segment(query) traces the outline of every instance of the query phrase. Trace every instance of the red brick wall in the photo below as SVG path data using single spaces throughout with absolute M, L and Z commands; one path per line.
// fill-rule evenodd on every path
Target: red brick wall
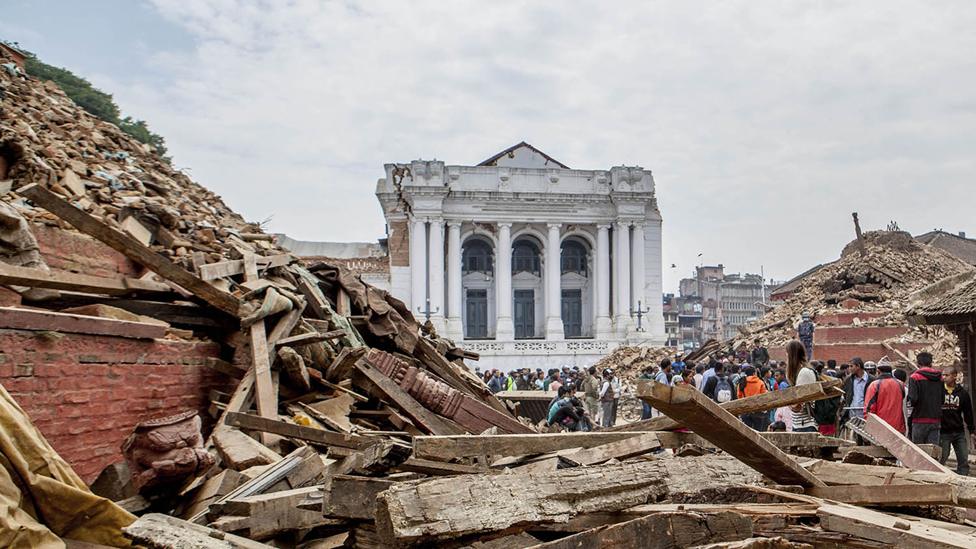
M 95 239 L 83 234 L 41 224 L 33 224 L 32 229 L 37 239 L 41 254 L 49 267 L 54 270 L 62 270 L 96 276 L 137 276 L 142 273 L 140 267 L 125 257 L 125 256 Z
M 200 410 L 205 423 L 208 423 L 209 390 L 215 387 L 227 391 L 235 382 L 203 365 L 206 357 L 217 356 L 220 346 L 211 342 L 135 340 L 115 337 L 14 330 L 0 330 L 0 382 L 26 411 L 46 438 L 86 482 L 91 482 L 105 466 L 122 460 L 120 446 L 136 424 L 143 420 L 167 415 L 190 408 Z

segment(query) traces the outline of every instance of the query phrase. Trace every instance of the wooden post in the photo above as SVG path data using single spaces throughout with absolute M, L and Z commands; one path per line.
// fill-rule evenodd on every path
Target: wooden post
M 252 360 L 255 382 L 256 402 L 259 415 L 263 417 L 276 420 L 278 416 L 278 407 L 277 392 L 272 381 L 268 344 L 265 328 L 265 319 L 261 319 L 249 327 Z M 256 261 L 256 256 L 252 253 L 244 252 L 245 280 L 256 280 L 258 277 Z M 262 432 L 261 440 L 266 441 L 267 437 Z
M 911 469 L 932 471 L 952 474 L 951 470 L 944 466 L 930 455 L 924 452 L 902 434 L 875 414 L 869 413 L 866 417 L 865 429 L 879 444 L 885 448 L 905 466 Z

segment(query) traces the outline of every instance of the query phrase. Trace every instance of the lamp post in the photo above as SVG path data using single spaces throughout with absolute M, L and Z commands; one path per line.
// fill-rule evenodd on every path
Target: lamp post
M 630 315 L 632 318 L 636 316 L 637 320 L 637 325 L 635 329 L 636 332 L 643 332 L 645 331 L 642 325 L 642 318 L 651 310 L 648 308 L 643 310 L 641 301 L 639 299 L 638 304 L 636 311 L 632 306 L 630 309 Z

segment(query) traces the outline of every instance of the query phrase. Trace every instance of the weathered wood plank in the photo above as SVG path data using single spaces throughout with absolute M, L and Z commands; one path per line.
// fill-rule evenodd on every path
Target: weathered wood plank
M 707 458 L 684 458 L 679 469 L 672 460 L 663 460 L 608 464 L 597 467 L 575 467 L 548 473 L 475 474 L 458 477 L 445 477 L 398 483 L 378 495 L 376 526 L 388 545 L 399 543 L 422 543 L 430 545 L 472 534 L 482 535 L 505 531 L 511 534 L 541 524 L 563 523 L 576 515 L 593 512 L 611 512 L 626 509 L 638 504 L 670 497 L 691 497 L 705 490 L 727 489 L 733 481 L 742 484 L 760 484 L 762 476 L 727 456 L 711 456 Z
M 532 454 L 540 454 L 573 448 L 587 448 L 639 437 L 634 433 L 587 432 L 583 433 L 533 434 L 519 435 L 465 435 L 443 436 L 419 436 L 413 438 L 414 457 L 446 461 L 457 458 L 486 456 L 512 456 Z
M 624 522 L 595 528 L 557 540 L 532 546 L 532 549 L 601 549 L 607 547 L 631 547 L 638 539 L 640 547 L 650 549 L 669 549 L 675 547 L 690 547 L 713 543 L 737 541 L 752 537 L 753 531 L 752 521 L 748 517 L 734 512 L 702 513 L 683 511 L 658 513 Z
M 241 471 L 256 465 L 264 465 L 274 463 L 280 460 L 281 456 L 254 439 L 235 429 L 216 431 L 213 436 L 213 442 L 224 465 L 237 471 Z
M 856 486 L 858 485 L 840 486 L 812 487 L 807 489 L 806 493 L 812 496 L 855 505 L 909 506 L 926 505 L 958 505 L 958 488 L 948 484 L 932 484 L 925 485 Z
M 0 328 L 87 334 L 112 336 L 135 339 L 152 339 L 161 338 L 166 335 L 166 327 L 159 324 L 136 322 L 115 319 L 12 307 L 0 307 Z
M 224 277 L 237 275 L 244 272 L 244 260 L 228 260 L 215 263 L 200 265 L 200 277 L 204 280 L 213 280 Z M 271 256 L 258 256 L 257 263 L 259 268 L 264 269 L 288 265 L 294 258 L 289 254 L 280 254 Z
M 162 514 L 151 513 L 141 517 L 129 526 L 123 528 L 124 536 L 154 549 L 184 549 L 188 548 L 201 549 L 271 549 L 271 546 L 242 537 L 218 531 L 217 530 Z
M 17 190 L 18 194 L 27 198 L 70 224 L 80 231 L 104 243 L 134 261 L 138 262 L 164 278 L 175 283 L 216 308 L 237 317 L 240 303 L 235 297 L 213 286 L 145 246 L 130 235 L 115 230 L 81 209 L 77 208 L 54 193 L 38 184 L 31 184 Z
M 16 266 L 0 262 L 0 284 L 14 285 L 116 296 L 136 295 L 171 299 L 177 295 L 167 284 L 130 277 L 111 278 L 60 271 L 47 271 Z
M 824 486 L 823 482 L 801 467 L 787 455 L 726 410 L 691 386 L 671 386 L 651 381 L 642 381 L 638 386 L 636 395 L 670 417 L 675 418 L 704 438 L 780 484 L 809 486 Z
M 760 395 L 730 401 L 719 405 L 731 414 L 736 416 L 768 410 L 799 403 L 820 400 L 840 395 L 834 388 L 841 386 L 840 379 L 812 384 L 801 385 L 778 391 L 770 391 Z M 680 423 L 669 417 L 659 416 L 659 417 L 609 428 L 608 431 L 659 431 L 675 429 L 681 427 Z
M 914 523 L 879 512 L 861 507 L 845 505 L 824 504 L 818 510 L 821 528 L 830 531 L 845 533 L 888 544 L 892 547 L 923 547 L 935 549 L 970 549 L 976 545 L 976 538 L 919 522 Z
M 299 425 L 252 415 L 234 412 L 228 412 L 225 417 L 226 424 L 246 430 L 270 433 L 324 445 L 355 449 L 361 448 L 369 439 L 355 435 L 335 433 L 316 428 Z
M 932 471 L 944 473 L 951 473 L 953 472 L 930 455 L 924 452 L 907 438 L 875 414 L 867 413 L 865 427 L 867 431 L 879 444 L 885 448 L 905 466 L 911 469 Z
M 335 475 L 328 479 L 323 489 L 325 495 L 322 502 L 321 513 L 329 517 L 374 521 L 376 513 L 376 498 L 378 494 L 392 486 L 394 482 L 385 479 L 343 475 Z
M 649 453 L 663 447 L 655 433 L 642 433 L 637 436 L 622 440 L 562 455 L 563 457 L 581 465 L 595 465 L 612 459 L 623 460 Z
M 950 484 L 958 489 L 959 506 L 976 509 L 976 478 L 958 475 L 954 473 L 945 473 L 884 466 L 852 464 L 820 460 L 812 460 L 801 465 L 829 485 L 861 485 L 868 486 L 905 485 Z
M 272 381 L 271 367 L 265 323 L 265 319 L 260 319 L 248 328 L 250 339 L 250 348 L 254 373 L 256 402 L 259 416 L 276 420 L 278 416 L 278 409 L 277 392 Z M 256 262 L 256 257 L 253 253 L 244 252 L 244 267 L 245 279 L 249 281 L 256 280 L 258 276 Z M 262 441 L 265 439 L 262 433 Z

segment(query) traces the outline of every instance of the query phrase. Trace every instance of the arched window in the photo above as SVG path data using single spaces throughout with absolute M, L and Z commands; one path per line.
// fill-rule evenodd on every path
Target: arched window
M 512 265 L 512 273 L 526 272 L 541 275 L 540 255 L 539 249 L 531 240 L 525 239 L 520 239 L 515 242 L 513 246 Z
M 585 245 L 581 242 L 575 239 L 568 239 L 562 243 L 561 260 L 561 272 L 564 274 L 570 272 L 578 273 L 584 276 L 587 274 L 587 250 Z
M 464 274 L 475 272 L 491 273 L 493 270 L 493 255 L 491 247 L 487 242 L 479 238 L 470 239 L 465 243 L 462 255 L 462 270 Z

